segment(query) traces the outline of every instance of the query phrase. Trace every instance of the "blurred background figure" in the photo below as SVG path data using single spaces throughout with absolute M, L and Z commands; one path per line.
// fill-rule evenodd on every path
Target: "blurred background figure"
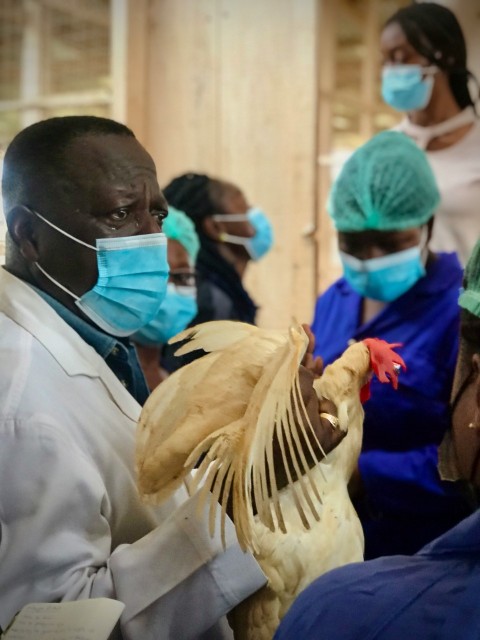
M 457 302 L 462 279 L 462 270 L 455 254 L 430 252 L 429 247 L 435 212 L 440 200 L 437 185 L 425 154 L 404 133 L 382 132 L 358 149 L 347 161 L 332 188 L 329 210 L 338 233 L 338 243 L 344 275 L 317 300 L 312 328 L 316 341 L 315 354 L 323 357 L 325 365 L 332 362 L 344 351 L 349 343 L 369 337 L 378 337 L 392 343 L 404 343 L 400 351 L 408 370 L 400 375 L 398 391 L 394 392 L 372 381 L 372 396 L 365 406 L 364 441 L 358 469 L 351 482 L 351 493 L 365 532 L 366 558 L 398 553 L 412 553 L 463 518 L 468 510 L 452 484 L 441 482 L 437 469 L 437 448 L 449 424 L 448 406 L 458 346 L 459 312 Z
M 316 640 L 322 636 L 335 640 L 356 640 L 363 638 L 394 640 L 405 637 L 420 638 L 477 638 L 480 621 L 478 598 L 480 575 L 480 560 L 478 549 L 480 534 L 480 513 L 478 500 L 480 487 L 480 392 L 480 241 L 467 264 L 464 284 L 465 290 L 459 300 L 461 312 L 460 348 L 455 374 L 456 384 L 452 396 L 452 432 L 443 462 L 456 479 L 462 479 L 476 501 L 476 512 L 413 556 L 384 557 L 370 562 L 351 564 L 323 575 L 303 592 L 288 612 L 275 636 L 275 640 Z
M 156 318 L 145 327 L 132 336 L 149 389 L 153 390 L 160 382 L 168 376 L 169 370 L 170 351 L 165 351 L 165 345 L 169 339 L 187 327 L 197 313 L 196 296 L 197 292 L 194 266 L 200 245 L 193 223 L 184 213 L 170 206 L 168 215 L 163 222 L 163 231 L 167 237 L 168 259 L 170 270 L 166 296 Z
M 431 245 L 434 250 L 458 251 L 461 262 L 465 263 L 480 235 L 480 216 L 478 210 L 480 195 L 480 126 L 474 106 L 478 98 L 478 84 L 467 66 L 466 42 L 459 22 L 450 9 L 431 2 L 423 2 L 400 9 L 388 20 L 381 35 L 381 49 L 383 58 L 382 93 L 385 102 L 395 109 L 407 114 L 397 129 L 404 132 L 426 151 L 441 193 L 441 203 L 437 211 Z M 475 80 L 475 94 L 469 92 L 469 80 Z
M 197 324 L 211 320 L 237 320 L 255 325 L 257 306 L 243 285 L 243 279 L 250 260 L 259 260 L 269 251 L 273 243 L 273 233 L 271 224 L 266 216 L 260 209 L 251 207 L 241 189 L 232 183 L 203 174 L 187 173 L 175 178 L 162 190 L 169 204 L 184 211 L 193 221 L 200 240 L 200 250 L 195 264 L 199 278 L 197 299 L 199 311 L 191 324 Z

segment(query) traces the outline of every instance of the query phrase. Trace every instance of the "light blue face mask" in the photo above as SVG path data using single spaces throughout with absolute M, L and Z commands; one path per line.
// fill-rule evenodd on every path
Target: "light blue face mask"
M 196 299 L 196 287 L 192 286 L 178 286 L 172 283 L 168 283 L 166 297 L 154 319 L 132 336 L 132 340 L 142 345 L 154 345 L 165 344 L 171 338 L 185 329 L 190 323 L 196 315 L 198 310 Z
M 341 251 L 340 256 L 343 268 L 344 276 L 353 289 L 363 297 L 386 302 L 391 302 L 397 299 L 415 285 L 417 281 L 426 274 L 422 253 L 424 248 L 423 240 L 418 246 L 377 258 L 362 260 Z
M 266 214 L 260 208 L 251 208 L 244 214 L 219 214 L 212 216 L 214 220 L 228 222 L 241 222 L 246 221 L 250 223 L 255 231 L 255 235 L 251 238 L 247 238 L 226 233 L 221 234 L 221 241 L 233 244 L 244 245 L 252 260 L 259 261 L 272 247 L 274 240 L 273 228 Z
M 75 303 L 84 314 L 107 333 L 121 337 L 129 336 L 142 327 L 155 317 L 165 297 L 169 271 L 167 256 L 167 241 L 164 233 L 159 233 L 113 238 L 100 238 L 96 240 L 96 247 L 77 239 L 52 223 L 38 213 L 32 210 L 34 214 L 63 235 L 97 252 L 98 280 L 94 287 L 79 297 L 65 287 L 47 273 L 39 263 L 35 263 L 38 269 L 53 283 L 75 299 Z
M 430 100 L 432 92 L 434 80 L 433 75 L 439 70 L 434 66 L 425 67 L 415 64 L 410 64 L 406 65 L 390 65 L 383 67 L 382 74 L 382 96 L 385 102 L 398 111 L 412 111 L 425 108 L 428 104 Z

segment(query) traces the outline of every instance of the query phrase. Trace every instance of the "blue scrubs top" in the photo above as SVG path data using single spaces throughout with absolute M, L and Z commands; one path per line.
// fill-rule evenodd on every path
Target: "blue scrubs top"
M 362 299 L 343 278 L 334 283 L 317 301 L 312 329 L 316 339 L 315 355 L 321 355 L 326 365 L 339 357 L 352 339 L 357 341 L 369 337 L 378 337 L 390 342 L 401 342 L 404 346 L 398 350 L 407 364 L 407 371 L 400 374 L 398 391 L 373 379 L 371 387 L 371 397 L 365 405 L 364 439 L 359 464 L 361 475 L 366 491 L 366 498 L 354 504 L 364 527 L 367 558 L 398 553 L 413 553 L 450 528 L 471 512 L 453 484 L 441 481 L 437 469 L 437 448 L 449 424 L 449 401 L 458 348 L 459 332 L 459 316 L 458 297 L 462 279 L 462 269 L 455 254 L 438 254 L 437 259 L 428 266 L 427 273 L 416 285 L 364 325 L 360 323 Z
M 480 636 L 480 608 L 477 603 L 480 590 L 480 512 L 476 512 L 414 556 L 396 556 L 347 565 L 323 575 L 303 591 L 287 613 L 275 635 L 273 640 L 317 640 L 322 637 L 331 640 L 398 640 L 402 638 L 429 640 L 477 640 Z

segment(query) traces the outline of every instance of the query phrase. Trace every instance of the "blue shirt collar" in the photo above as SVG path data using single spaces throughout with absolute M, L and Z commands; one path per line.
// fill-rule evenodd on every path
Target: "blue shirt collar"
M 84 320 L 51 296 L 36 287 L 30 285 L 58 314 L 79 336 L 101 356 L 130 394 L 143 406 L 149 394 L 149 390 L 137 356 L 135 348 L 128 338 L 118 339 L 105 333 Z

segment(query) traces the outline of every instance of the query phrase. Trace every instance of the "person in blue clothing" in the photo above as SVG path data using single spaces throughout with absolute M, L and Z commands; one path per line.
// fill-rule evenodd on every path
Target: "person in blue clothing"
M 439 191 L 425 155 L 405 134 L 390 131 L 378 134 L 354 153 L 345 164 L 330 193 L 329 211 L 338 232 L 338 240 L 344 275 L 317 300 L 312 328 L 316 342 L 315 355 L 322 356 L 326 365 L 336 359 L 352 341 L 373 337 L 404 344 L 400 351 L 408 368 L 400 377 L 398 390 L 389 389 L 373 380 L 371 398 L 365 405 L 364 440 L 357 471 L 350 483 L 351 495 L 365 531 L 365 559 L 397 553 L 413 553 L 461 520 L 468 512 L 468 507 L 453 485 L 441 481 L 437 469 L 437 448 L 449 424 L 448 406 L 458 346 L 459 316 L 457 301 L 462 279 L 462 270 L 456 254 L 432 253 L 428 247 L 434 222 L 434 213 L 439 203 Z
M 464 479 L 464 486 L 477 508 L 475 512 L 413 556 L 384 557 L 362 563 L 354 563 L 324 574 L 302 592 L 287 613 L 273 640 L 316 640 L 320 637 L 332 640 L 397 640 L 405 637 L 441 640 L 478 640 L 480 625 L 480 609 L 477 602 L 480 589 L 480 513 L 478 500 L 480 483 L 480 244 L 479 240 L 467 265 L 465 277 L 465 290 L 458 301 L 462 308 L 460 346 L 452 400 L 452 428 L 447 433 L 441 448 L 441 469 L 448 470 L 448 475 Z

